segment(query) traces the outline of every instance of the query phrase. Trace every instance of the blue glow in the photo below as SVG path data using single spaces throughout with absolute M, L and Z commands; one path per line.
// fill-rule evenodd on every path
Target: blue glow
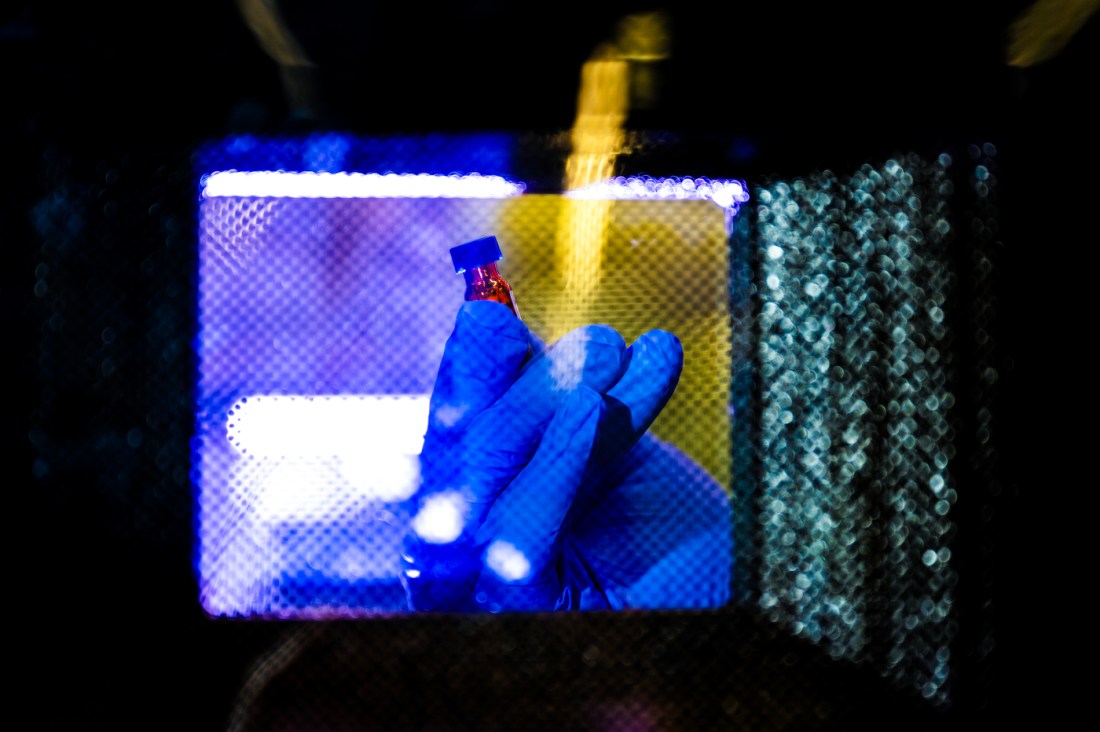
M 451 543 L 463 533 L 469 502 L 458 492 L 438 495 L 416 507 L 411 499 L 419 483 L 419 456 L 436 368 L 463 294 L 447 255 L 453 243 L 496 231 L 515 199 L 531 195 L 531 186 L 512 173 L 515 140 L 507 136 L 429 136 L 373 140 L 340 135 L 317 135 L 278 140 L 241 136 L 207 146 L 198 155 L 198 239 L 196 432 L 192 456 L 197 522 L 195 558 L 202 609 L 214 616 L 317 618 L 373 615 L 407 611 L 400 566 L 402 540 L 409 526 L 429 543 Z M 709 200 L 733 213 L 748 197 L 741 181 L 633 177 L 571 192 L 569 197 L 632 200 Z M 530 570 L 530 560 L 512 545 L 490 546 L 485 565 L 507 582 L 522 581 Z M 558 357 L 584 361 L 592 356 L 586 343 L 556 351 Z M 573 361 L 557 364 L 562 375 L 576 372 Z M 538 222 L 550 239 L 555 221 Z M 441 420 L 462 417 L 457 411 L 435 415 Z

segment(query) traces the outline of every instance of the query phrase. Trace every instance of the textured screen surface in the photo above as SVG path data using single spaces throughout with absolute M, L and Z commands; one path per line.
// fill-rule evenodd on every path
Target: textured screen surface
M 800 179 L 761 182 L 737 218 L 710 200 L 579 200 L 560 195 L 527 194 L 496 198 L 316 198 L 227 196 L 206 198 L 200 208 L 199 349 L 199 563 L 203 606 L 214 615 L 303 618 L 384 614 L 406 610 L 398 558 L 419 476 L 416 462 L 435 373 L 463 288 L 448 259 L 449 246 L 492 233 L 507 244 L 502 267 L 515 287 L 525 322 L 548 343 L 585 322 L 610 323 L 630 342 L 650 327 L 674 331 L 684 343 L 685 367 L 678 389 L 651 433 L 678 447 L 720 484 L 733 509 L 728 539 L 698 551 L 736 554 L 730 595 L 835 658 L 871 666 L 900 687 L 941 706 L 950 702 L 953 646 L 958 630 L 954 505 L 958 497 L 957 434 L 959 387 L 991 378 L 980 349 L 958 358 L 958 333 L 985 346 L 983 279 L 970 277 L 971 303 L 959 299 L 959 268 L 984 269 L 989 261 L 958 232 L 955 189 L 961 163 L 946 153 L 932 159 L 906 154 L 841 175 L 826 170 Z M 976 199 L 965 236 L 986 244 L 994 224 L 992 146 L 970 148 L 963 174 Z M 697 579 L 700 563 L 685 562 L 673 573 L 688 586 Z M 669 494 L 667 510 L 694 515 Z
M 955 505 L 961 468 L 957 460 L 958 390 L 968 367 L 956 355 L 958 331 L 971 327 L 958 319 L 960 265 L 985 266 L 962 258 L 949 204 L 954 191 L 951 168 L 960 164 L 947 154 L 930 161 L 911 154 L 841 176 L 828 172 L 758 188 L 751 243 L 758 281 L 755 358 L 758 374 L 756 451 L 760 462 L 751 507 L 757 549 L 754 600 L 768 616 L 822 645 L 831 655 L 859 660 L 873 658 L 884 673 L 939 703 L 949 700 L 953 638 L 958 631 Z M 984 202 L 995 179 L 978 149 L 972 184 Z M 975 219 L 973 233 L 988 236 L 992 220 Z M 995 374 L 983 369 L 986 382 Z
M 402 538 L 415 512 L 419 453 L 428 417 L 428 402 L 444 346 L 463 298 L 464 283 L 450 261 L 449 247 L 493 233 L 507 250 L 501 268 L 512 282 L 524 321 L 547 344 L 588 322 L 610 325 L 629 343 L 655 327 L 678 335 L 685 364 L 675 393 L 652 427 L 652 434 L 677 446 L 727 493 L 731 471 L 729 379 L 733 359 L 728 291 L 729 211 L 709 200 L 572 200 L 559 195 L 533 194 L 501 198 L 241 196 L 204 196 L 199 227 L 197 450 L 200 591 L 204 608 L 213 615 L 265 617 L 348 617 L 404 611 L 407 603 L 399 578 Z M 670 478 L 647 511 L 679 511 L 684 523 L 701 520 Z M 670 575 L 675 586 L 714 581 L 730 585 L 729 571 L 699 580 L 707 564 L 686 562 Z M 712 541 L 694 549 L 732 560 L 732 521 Z M 690 588 L 660 600 L 638 599 L 635 604 L 690 607 L 702 605 Z M 638 540 L 674 555 L 672 538 L 658 535 Z M 699 542 L 687 531 L 676 543 Z
M 197 729 L 661 729 L 945 729 L 940 712 L 984 712 L 999 652 L 992 579 L 1008 573 L 995 517 L 1009 489 L 995 471 L 1007 419 L 997 397 L 999 237 L 999 176 L 1013 170 L 991 145 L 907 153 L 841 168 L 747 182 L 749 199 L 731 220 L 712 200 L 571 199 L 552 190 L 540 152 L 487 139 L 357 140 L 303 137 L 268 145 L 234 139 L 197 170 L 342 170 L 495 174 L 530 184 L 522 194 L 451 197 L 203 195 L 192 150 L 143 150 L 84 161 L 60 148 L 45 149 L 33 211 L 33 299 L 28 308 L 36 381 L 29 435 L 42 512 L 67 553 L 39 578 L 55 592 L 39 609 L 58 651 L 40 654 L 31 670 L 45 678 L 60 658 L 80 672 L 73 705 L 54 705 L 74 720 L 90 712 L 141 724 L 166 713 Z M 435 372 L 463 294 L 446 249 L 489 232 L 499 236 L 524 321 L 547 341 L 583 322 L 611 322 L 629 341 L 647 328 L 669 328 L 682 338 L 686 355 L 682 383 L 651 430 L 723 487 L 730 511 L 733 571 L 724 605 L 578 613 L 415 613 L 405 611 L 395 554 Z M 599 258 L 580 246 L 601 231 Z M 676 565 L 682 581 L 701 574 L 687 563 Z

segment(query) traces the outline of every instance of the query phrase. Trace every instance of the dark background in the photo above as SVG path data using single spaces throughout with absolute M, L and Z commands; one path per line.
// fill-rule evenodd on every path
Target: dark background
M 500 130 L 555 132 L 571 126 L 581 65 L 625 13 L 651 8 L 638 3 L 359 3 L 329 0 L 283 2 L 284 15 L 313 59 L 325 107 L 307 119 L 288 110 L 278 73 L 230 1 L 159 4 L 30 2 L 5 5 L 0 21 L 4 163 L 0 236 L 5 258 L 2 295 L 10 392 L 5 409 L 5 440 L 14 458 L 10 475 L 9 637 L 25 651 L 10 670 L 26 688 L 12 699 L 45 730 L 102 722 L 111 729 L 223 729 L 248 667 L 284 628 L 207 620 L 197 605 L 190 563 L 188 456 L 191 303 L 185 250 L 191 244 L 189 151 L 205 140 L 240 132 L 272 133 L 332 128 L 363 134 Z M 1026 70 L 1004 63 L 1010 21 L 1031 2 L 883 4 L 857 10 L 826 3 L 668 7 L 673 56 L 657 66 L 662 90 L 657 106 L 634 113 L 628 128 L 676 131 L 691 143 L 645 172 L 754 179 L 830 168 L 842 172 L 892 150 L 990 142 L 998 146 L 1001 222 L 997 285 L 999 486 L 980 514 L 993 527 L 991 543 L 973 550 L 989 560 L 996 644 L 988 668 L 971 678 L 969 719 L 987 722 L 1064 720 L 1085 691 L 1074 669 L 1089 668 L 1091 558 L 1083 542 L 1094 485 L 1090 457 L 1095 381 L 1092 359 L 1095 228 L 1097 20 L 1091 19 L 1057 56 Z M 765 632 L 732 620 L 722 650 L 746 649 L 736 670 L 682 692 L 687 704 L 712 703 L 733 684 L 754 682 L 754 664 L 770 657 Z M 73 312 L 107 299 L 112 336 L 99 324 L 51 327 L 52 308 Z M 405 667 L 392 703 L 415 706 L 423 681 Z M 108 374 L 102 359 L 113 338 L 128 345 Z M 390 631 L 409 641 L 408 620 L 393 629 L 360 631 L 382 644 Z M 93 233 L 58 239 L 58 220 Z M 691 668 L 692 643 L 680 641 L 678 662 Z M 426 623 L 421 637 L 446 636 L 446 628 Z M 86 242 L 82 251 L 61 250 L 58 241 Z M 780 728 L 764 710 L 758 729 Z M 516 633 L 542 632 L 516 619 Z

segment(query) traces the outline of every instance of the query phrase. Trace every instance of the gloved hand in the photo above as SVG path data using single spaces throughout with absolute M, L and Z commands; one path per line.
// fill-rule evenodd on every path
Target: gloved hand
M 431 397 L 429 422 L 421 455 L 421 482 L 403 549 L 402 579 L 411 609 L 443 611 L 522 611 L 624 608 L 704 608 L 722 606 L 730 597 L 732 550 L 730 505 L 724 488 L 680 450 L 657 439 L 647 430 L 676 388 L 683 364 L 682 346 L 672 334 L 652 329 L 628 347 L 616 330 L 604 325 L 581 326 L 547 348 L 506 307 L 490 301 L 463 302 L 447 343 Z

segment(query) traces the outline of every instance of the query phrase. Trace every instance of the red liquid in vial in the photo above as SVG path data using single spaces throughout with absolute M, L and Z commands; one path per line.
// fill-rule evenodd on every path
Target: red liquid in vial
M 466 279 L 465 300 L 488 300 L 507 305 L 518 318 L 519 314 L 512 289 L 508 282 L 500 275 L 495 263 L 490 263 L 483 266 L 469 269 L 463 273 Z
M 518 318 L 519 313 L 511 286 L 501 275 L 495 263 L 503 257 L 498 242 L 495 236 L 488 236 L 454 247 L 450 250 L 456 273 L 462 273 L 465 279 L 466 287 L 464 297 L 466 301 L 479 300 L 488 300 L 507 305 Z

